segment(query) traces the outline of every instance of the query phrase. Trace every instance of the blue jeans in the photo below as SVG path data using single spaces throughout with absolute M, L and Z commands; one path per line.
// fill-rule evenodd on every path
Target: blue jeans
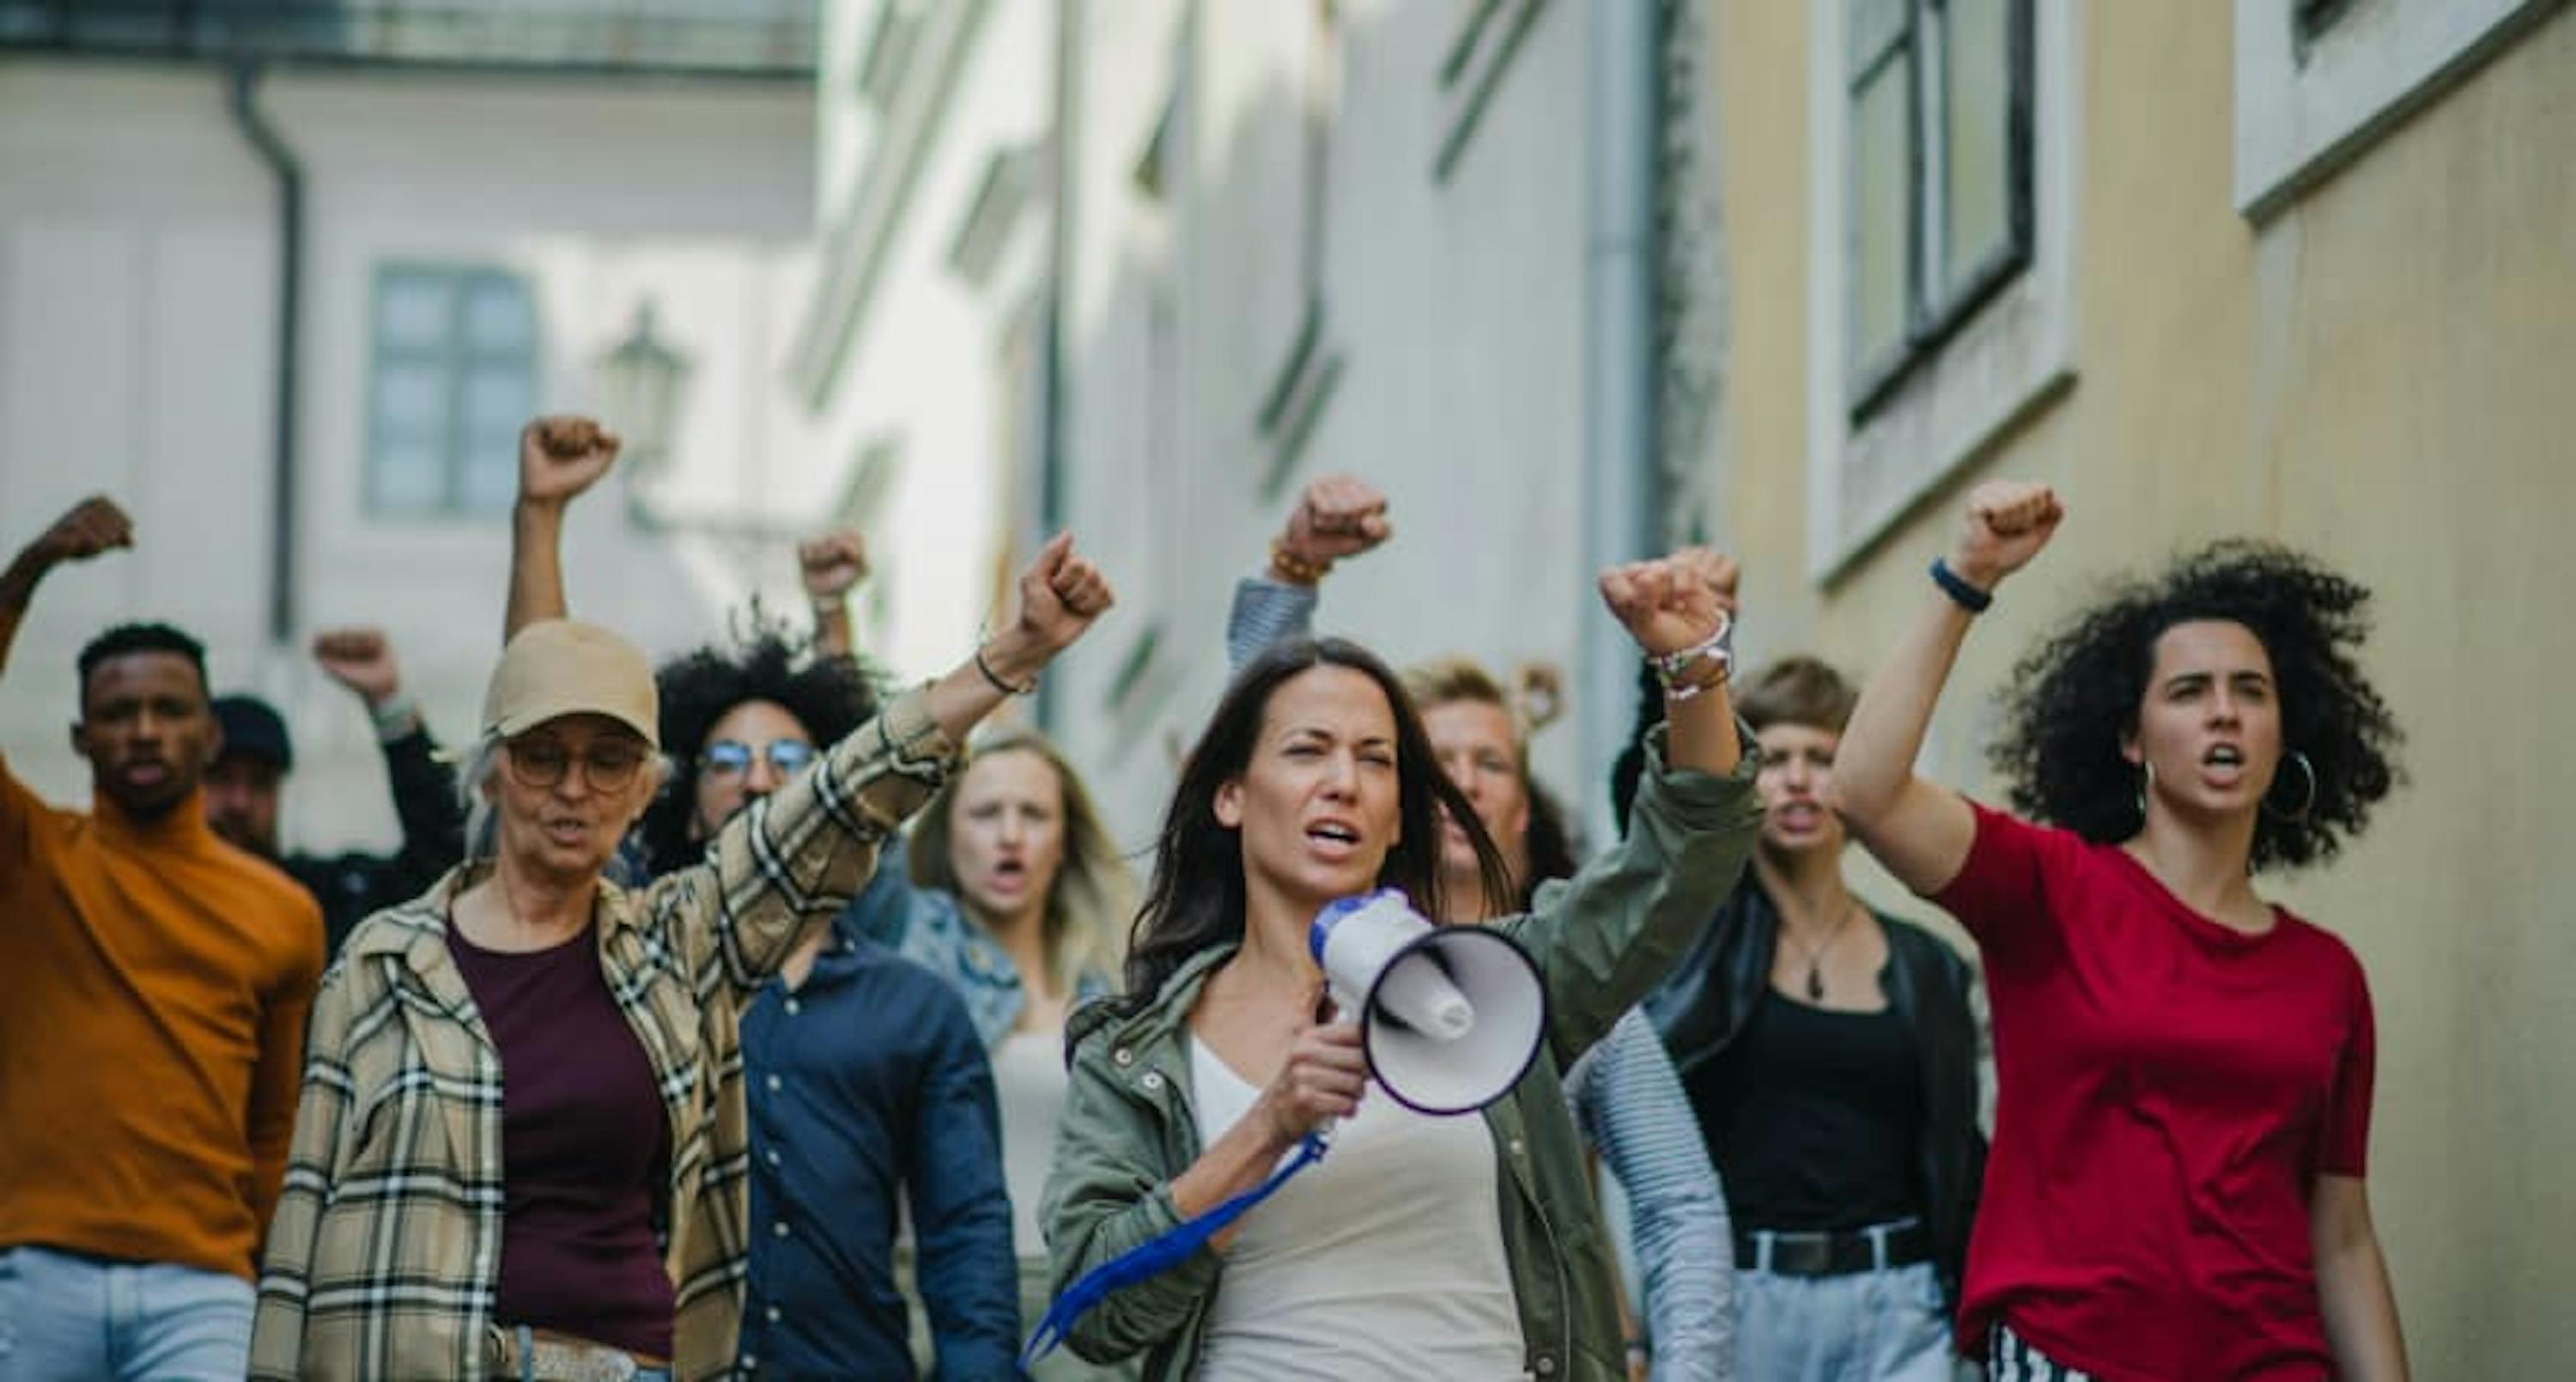
M 152 1382 L 237 1382 L 247 1373 L 254 1295 L 252 1284 L 237 1276 L 175 1265 L 118 1262 L 32 1246 L 0 1250 L 0 1382 L 88 1382 L 92 1379 L 148 1379 Z
M 1763 1270 L 1739 1270 L 1736 1277 L 1736 1377 L 1742 1382 L 1954 1382 L 1958 1368 L 1942 1296 L 1931 1264 L 1921 1264 L 1821 1277 L 1786 1276 Z

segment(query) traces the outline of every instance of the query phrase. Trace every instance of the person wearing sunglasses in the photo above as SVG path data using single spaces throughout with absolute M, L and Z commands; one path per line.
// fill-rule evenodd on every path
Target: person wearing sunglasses
M 813 931 L 743 1014 L 742 1037 L 752 1119 L 751 1221 L 789 1228 L 753 1238 L 740 1351 L 748 1372 L 899 1378 L 915 1376 L 906 1285 L 915 1285 L 929 1323 L 928 1361 L 942 1377 L 1009 1376 L 1020 1323 L 994 1078 L 968 1004 L 949 984 L 874 938 L 870 919 L 925 903 L 904 881 L 900 844 L 890 840 L 867 891 L 827 927 Z M 736 815 L 793 780 L 827 743 L 875 714 L 876 692 L 862 666 L 823 636 L 810 651 L 777 625 L 757 624 L 737 647 L 707 646 L 664 665 L 657 674 L 671 781 L 638 828 L 652 873 L 688 867 Z M 898 1198 L 913 1227 L 911 1283 L 897 1267 Z
M 793 1241 L 797 1221 L 747 1219 L 743 1180 L 756 1148 L 739 1039 L 746 1008 L 866 877 L 879 843 L 941 784 L 963 735 L 1087 630 L 1112 601 L 1107 581 L 1059 535 L 1020 579 L 1018 605 L 999 632 L 944 678 L 895 698 L 759 804 L 726 820 L 697 859 L 632 892 L 605 879 L 607 866 L 662 784 L 660 697 L 643 653 L 609 630 L 565 618 L 555 548 L 565 504 L 608 470 L 618 440 L 584 418 L 533 422 L 523 435 L 508 643 L 487 691 L 481 740 L 460 778 L 472 812 L 468 860 L 419 899 L 362 922 L 317 995 L 286 1182 L 268 1236 L 248 1370 L 254 1379 L 431 1377 L 703 1379 L 750 1373 L 758 1363 L 736 1347 L 752 1244 Z

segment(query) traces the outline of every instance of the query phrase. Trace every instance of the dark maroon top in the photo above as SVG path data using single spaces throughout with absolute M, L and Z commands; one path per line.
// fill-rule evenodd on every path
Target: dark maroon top
M 520 953 L 489 951 L 471 944 L 450 924 L 448 947 L 495 1043 L 503 1071 L 502 1143 L 505 1215 L 495 1317 L 657 1357 L 670 1356 L 674 1299 L 657 1238 L 655 1210 L 665 1197 L 670 1133 L 648 1056 L 611 996 L 600 964 L 595 926 L 548 950 Z

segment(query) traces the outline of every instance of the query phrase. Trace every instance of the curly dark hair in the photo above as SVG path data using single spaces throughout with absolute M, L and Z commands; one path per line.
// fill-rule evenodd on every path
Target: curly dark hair
M 2125 840 L 2141 829 L 2138 774 L 2122 755 L 2121 741 L 2134 730 L 2160 636 L 2178 624 L 2215 619 L 2243 625 L 2263 646 L 2272 663 L 2283 726 L 2282 756 L 2303 752 L 2314 772 L 2314 798 L 2305 811 L 2264 809 L 2252 842 L 2251 867 L 2298 867 L 2332 858 L 2402 776 L 2393 756 L 2404 737 L 2385 703 L 2365 678 L 2354 657 L 2367 632 L 2368 590 L 2290 548 L 2231 539 L 2182 557 L 2154 579 L 2120 581 L 2021 659 L 2003 696 L 2005 729 L 1987 753 L 1992 767 L 2010 783 L 2013 809 L 2103 844 Z M 2296 796 L 2275 777 L 2275 794 Z
M 823 656 L 806 658 L 807 644 L 782 626 L 763 619 L 756 607 L 746 628 L 736 631 L 732 652 L 711 644 L 667 663 L 657 671 L 662 747 L 671 769 L 663 789 L 647 809 L 639 826 L 653 873 L 658 874 L 695 862 L 704 842 L 689 839 L 701 753 L 713 726 L 733 708 L 749 700 L 770 700 L 794 716 L 819 748 L 831 745 L 875 716 L 878 706 L 877 686 L 869 671 L 854 659 Z

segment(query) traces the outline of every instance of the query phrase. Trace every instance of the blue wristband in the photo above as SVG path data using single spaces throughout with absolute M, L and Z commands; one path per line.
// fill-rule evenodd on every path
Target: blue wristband
M 1969 583 L 1948 566 L 1945 559 L 1936 557 L 1930 565 L 1929 574 L 1945 595 L 1972 615 L 1984 613 L 1991 605 L 1994 597 L 1991 592 L 1979 589 Z

